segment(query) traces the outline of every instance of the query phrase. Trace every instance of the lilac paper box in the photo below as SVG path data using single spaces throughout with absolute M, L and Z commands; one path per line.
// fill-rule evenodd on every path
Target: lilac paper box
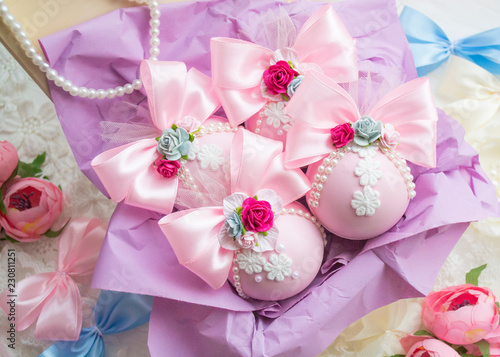
M 405 217 L 391 231 L 363 244 L 334 238 L 322 271 L 307 290 L 297 296 L 278 303 L 248 301 L 240 299 L 228 284 L 216 291 L 180 265 L 157 225 L 160 215 L 120 204 L 114 213 L 96 270 L 93 285 L 98 288 L 156 295 L 150 326 L 149 345 L 153 356 L 175 355 L 190 356 L 310 356 L 321 352 L 349 324 L 372 310 L 401 298 L 421 296 L 428 293 L 444 260 L 470 221 L 494 214 L 497 206 L 493 189 L 478 164 L 476 153 L 463 142 L 463 129 L 441 111 L 438 126 L 438 165 L 437 169 L 411 168 L 416 180 L 417 197 L 412 201 Z M 139 63 L 149 52 L 148 11 L 144 7 L 117 11 L 43 39 L 42 45 L 52 65 L 78 85 L 97 88 L 116 87 L 137 78 Z M 298 28 L 321 4 L 314 2 L 281 3 L 268 0 L 239 1 L 235 0 L 217 0 L 162 5 L 160 60 L 179 60 L 210 75 L 209 40 L 215 36 L 235 37 L 267 45 L 261 24 L 260 13 L 283 5 Z M 413 61 L 392 0 L 350 0 L 333 5 L 357 43 L 360 69 L 382 77 L 395 77 L 402 82 L 417 77 Z M 74 98 L 52 85 L 51 91 L 61 123 L 80 167 L 93 183 L 102 190 L 102 186 L 90 167 L 90 160 L 110 146 L 102 140 L 101 122 L 147 123 L 149 114 L 143 93 L 102 101 Z

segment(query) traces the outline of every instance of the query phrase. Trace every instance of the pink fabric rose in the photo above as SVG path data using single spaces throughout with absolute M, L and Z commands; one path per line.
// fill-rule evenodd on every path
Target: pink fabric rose
M 180 164 L 178 161 L 174 161 L 163 159 L 159 159 L 155 161 L 155 165 L 157 168 L 158 173 L 167 178 L 170 178 L 176 175 L 179 168 L 180 168 Z
M 354 137 L 354 131 L 349 123 L 346 123 L 338 125 L 330 130 L 330 133 L 332 138 L 333 144 L 336 148 L 340 148 L 346 145 L 352 141 Z
M 242 221 L 244 226 L 247 231 L 260 232 L 265 232 L 272 228 L 273 226 L 274 215 L 271 206 L 268 202 L 263 200 L 259 201 L 252 197 L 249 197 L 243 201 L 242 208 Z
M 392 124 L 385 124 L 383 128 L 381 137 L 380 138 L 381 143 L 386 147 L 390 148 L 392 150 L 396 148 L 399 143 L 400 139 L 400 135 L 399 132 L 397 132 Z
M 427 329 L 437 337 L 449 343 L 462 345 L 474 343 L 481 340 L 496 329 L 499 323 L 499 315 L 494 296 L 488 288 L 477 287 L 470 284 L 449 287 L 437 292 L 430 293 L 422 302 L 422 320 Z
M 249 231 L 244 234 L 245 235 L 240 235 L 237 239 L 238 244 L 242 247 L 241 248 L 247 249 L 255 247 L 258 238 L 258 234 L 254 232 Z
M 288 84 L 292 81 L 294 77 L 299 75 L 299 73 L 292 69 L 289 64 L 285 61 L 278 61 L 276 64 L 269 67 L 265 70 L 263 75 L 264 83 L 267 88 L 268 93 L 273 95 L 280 94 L 286 94 Z
M 176 122 L 176 125 L 184 129 L 189 133 L 196 131 L 200 126 L 201 124 L 198 120 L 191 116 L 186 116 Z
M 19 161 L 17 152 L 14 146 L 10 142 L 6 141 L 0 141 L 0 186 L 2 186 L 4 182 L 8 180 L 17 166 Z
M 22 242 L 27 242 L 34 241 L 38 239 L 51 228 L 63 210 L 63 195 L 59 188 L 50 182 L 36 178 L 18 178 L 10 181 L 3 187 L 3 192 L 4 196 L 3 201 L 7 210 L 7 216 L 0 212 L 0 225 L 4 228 L 7 235 Z
M 460 357 L 460 355 L 452 348 L 443 342 L 436 339 L 425 339 L 414 344 L 407 352 L 406 357 Z

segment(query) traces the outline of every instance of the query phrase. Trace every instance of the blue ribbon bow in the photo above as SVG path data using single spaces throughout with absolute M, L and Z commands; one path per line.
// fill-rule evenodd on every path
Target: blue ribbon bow
M 452 54 L 462 57 L 484 68 L 494 74 L 500 74 L 500 27 L 493 29 L 465 38 L 452 42 L 438 25 L 429 18 L 420 12 L 412 8 L 405 7 L 400 16 L 401 23 L 410 44 L 418 74 L 420 76 L 432 71 L 441 65 Z
M 145 323 L 149 320 L 153 302 L 153 297 L 141 295 L 108 291 L 101 291 L 95 307 L 94 314 L 96 326 L 82 329 L 78 341 L 60 341 L 54 344 L 38 356 L 41 357 L 104 357 L 105 350 L 104 341 L 102 335 L 117 333 L 132 329 Z

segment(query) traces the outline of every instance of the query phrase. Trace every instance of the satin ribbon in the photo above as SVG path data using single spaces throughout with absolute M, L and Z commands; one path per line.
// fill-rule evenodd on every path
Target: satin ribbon
M 211 38 L 212 72 L 213 82 L 231 126 L 240 124 L 261 110 L 269 100 L 261 95 L 261 83 L 264 71 L 269 66 L 273 51 L 253 43 L 241 40 L 228 38 Z M 358 75 L 355 41 L 351 37 L 338 16 L 330 5 L 325 5 L 306 21 L 297 36 L 295 43 L 290 47 L 298 53 L 302 63 L 311 63 L 319 66 L 327 76 L 338 82 L 347 82 L 356 80 Z
M 77 341 L 61 341 L 54 344 L 38 356 L 41 357 L 105 357 L 105 347 L 103 335 L 119 333 L 135 328 L 149 321 L 151 311 L 153 303 L 153 297 L 141 295 L 110 291 L 101 291 L 95 307 L 94 314 L 96 326 L 83 329 Z
M 166 216 L 159 221 L 159 226 L 169 241 L 180 263 L 204 280 L 214 289 L 218 289 L 226 282 L 234 255 L 234 251 L 224 249 L 220 245 L 218 238 L 218 233 L 226 218 L 223 213 L 223 207 L 203 207 L 173 213 Z M 282 151 L 282 143 L 262 137 L 240 128 L 236 133 L 231 146 L 230 168 L 231 178 L 231 193 L 240 192 L 253 197 L 257 191 L 264 189 L 273 189 L 281 198 L 284 206 L 303 196 L 310 188 L 310 183 L 302 171 L 298 169 L 292 170 L 285 170 Z
M 443 109 L 461 123 L 466 132 L 466 137 L 474 136 L 479 129 L 483 130 L 484 128 L 496 123 L 500 120 L 500 80 L 484 69 L 472 63 L 460 58 L 456 57 L 451 60 L 446 73 L 441 81 L 436 93 L 438 98 L 443 102 L 447 103 Z M 492 135 L 492 139 L 498 139 L 498 133 L 494 134 L 491 130 L 487 135 Z
M 420 12 L 410 7 L 405 7 L 400 16 L 401 22 L 409 42 L 417 69 L 418 75 L 422 76 L 440 66 L 452 54 L 459 56 L 473 62 L 494 74 L 500 74 L 500 27 L 493 29 L 465 38 L 455 41 L 451 41 L 440 27 L 429 18 Z
M 356 104 L 346 91 L 330 79 L 318 73 L 310 73 L 303 81 L 300 87 L 285 109 L 288 115 L 298 120 L 288 133 L 285 154 L 286 167 L 291 168 L 303 167 L 318 161 L 329 155 L 334 149 L 330 132 L 333 127 L 348 122 L 354 123 L 361 117 Z M 417 78 L 393 90 L 383 97 L 367 114 L 377 121 L 393 125 L 396 131 L 400 132 L 400 140 L 397 150 L 405 159 L 417 164 L 428 167 L 436 167 L 436 124 L 438 116 L 433 100 L 428 79 L 424 78 Z
M 78 340 L 82 322 L 82 309 L 79 288 L 71 276 L 87 276 L 93 272 L 106 231 L 105 227 L 96 219 L 73 219 L 64 230 L 59 239 L 58 272 L 36 274 L 26 278 L 16 284 L 15 292 L 5 291 L 0 297 L 0 307 L 8 315 L 11 307 L 7 304 L 11 298 L 15 299 L 15 307 L 16 329 L 22 332 L 38 319 L 34 336 L 38 339 L 55 340 Z
M 149 139 L 144 139 L 106 151 L 96 157 L 92 162 L 92 166 L 113 201 L 118 202 L 125 200 L 126 204 L 166 214 L 171 212 L 176 198 L 178 181 L 177 177 L 166 178 L 159 174 L 153 164 L 161 155 L 156 151 L 157 143 L 154 137 Z M 217 110 L 220 105 L 212 86 L 210 78 L 195 69 L 187 70 L 185 64 L 180 62 L 165 62 L 143 61 L 141 65 L 141 77 L 148 96 L 148 101 L 153 124 L 158 130 L 158 134 L 187 117 L 194 118 L 201 124 Z

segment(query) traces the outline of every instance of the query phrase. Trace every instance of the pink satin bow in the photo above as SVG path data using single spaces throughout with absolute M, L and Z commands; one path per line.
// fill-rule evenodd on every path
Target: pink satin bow
M 26 278 L 16 284 L 15 288 L 12 292 L 9 287 L 0 297 L 0 308 L 8 315 L 13 311 L 11 307 L 15 307 L 15 325 L 18 332 L 26 329 L 37 319 L 35 334 L 36 339 L 57 340 L 78 340 L 82 323 L 82 308 L 80 292 L 77 285 L 71 276 L 87 276 L 93 272 L 106 231 L 105 227 L 96 219 L 73 219 L 64 230 L 59 239 L 58 272 L 36 274 Z
M 299 88 L 285 109 L 288 115 L 298 120 L 288 133 L 285 154 L 286 167 L 291 168 L 303 167 L 323 159 L 334 150 L 330 130 L 336 126 L 348 122 L 354 123 L 361 117 L 356 104 L 346 91 L 330 79 L 318 73 L 312 73 L 304 79 Z M 436 123 L 438 118 L 428 79 L 424 78 L 417 78 L 393 90 L 382 98 L 370 111 L 367 115 L 385 124 L 391 124 L 400 135 L 400 139 L 397 150 L 405 159 L 417 164 L 428 167 L 436 167 Z
M 214 86 L 232 127 L 240 124 L 261 110 L 269 100 L 262 96 L 261 89 L 262 76 L 266 68 L 270 66 L 270 61 L 273 55 L 273 51 L 253 43 L 241 40 L 228 38 L 211 38 L 212 74 Z M 296 51 L 302 62 L 317 65 L 329 77 L 338 82 L 347 82 L 356 80 L 358 75 L 357 58 L 355 43 L 340 19 L 329 4 L 321 8 L 306 21 L 298 34 L 294 45 L 290 47 Z
M 180 263 L 197 275 L 215 289 L 221 288 L 227 279 L 234 255 L 234 251 L 222 248 L 218 239 L 218 233 L 226 218 L 223 212 L 223 207 L 203 207 L 195 209 L 176 212 L 168 215 L 159 221 L 159 226 L 169 241 Z M 231 171 L 231 193 L 240 192 L 252 197 L 258 191 L 264 189 L 274 190 L 281 198 L 284 206 L 303 196 L 310 188 L 310 183 L 301 170 L 286 170 L 284 164 L 281 143 L 262 137 L 240 128 L 237 132 L 232 142 L 230 158 Z
M 97 156 L 92 162 L 92 166 L 113 201 L 118 202 L 125 200 L 126 204 L 167 214 L 172 211 L 177 192 L 178 180 L 176 176 L 167 179 L 156 172 L 153 163 L 162 156 L 157 152 L 157 141 L 153 138 L 138 141 L 109 150 Z M 164 130 L 186 118 L 194 118 L 200 125 L 218 109 L 220 105 L 211 83 L 211 79 L 197 70 L 192 68 L 188 73 L 184 63 L 178 62 L 165 62 L 143 61 L 141 65 L 141 77 L 148 96 L 148 101 L 153 123 L 158 130 L 158 135 Z

